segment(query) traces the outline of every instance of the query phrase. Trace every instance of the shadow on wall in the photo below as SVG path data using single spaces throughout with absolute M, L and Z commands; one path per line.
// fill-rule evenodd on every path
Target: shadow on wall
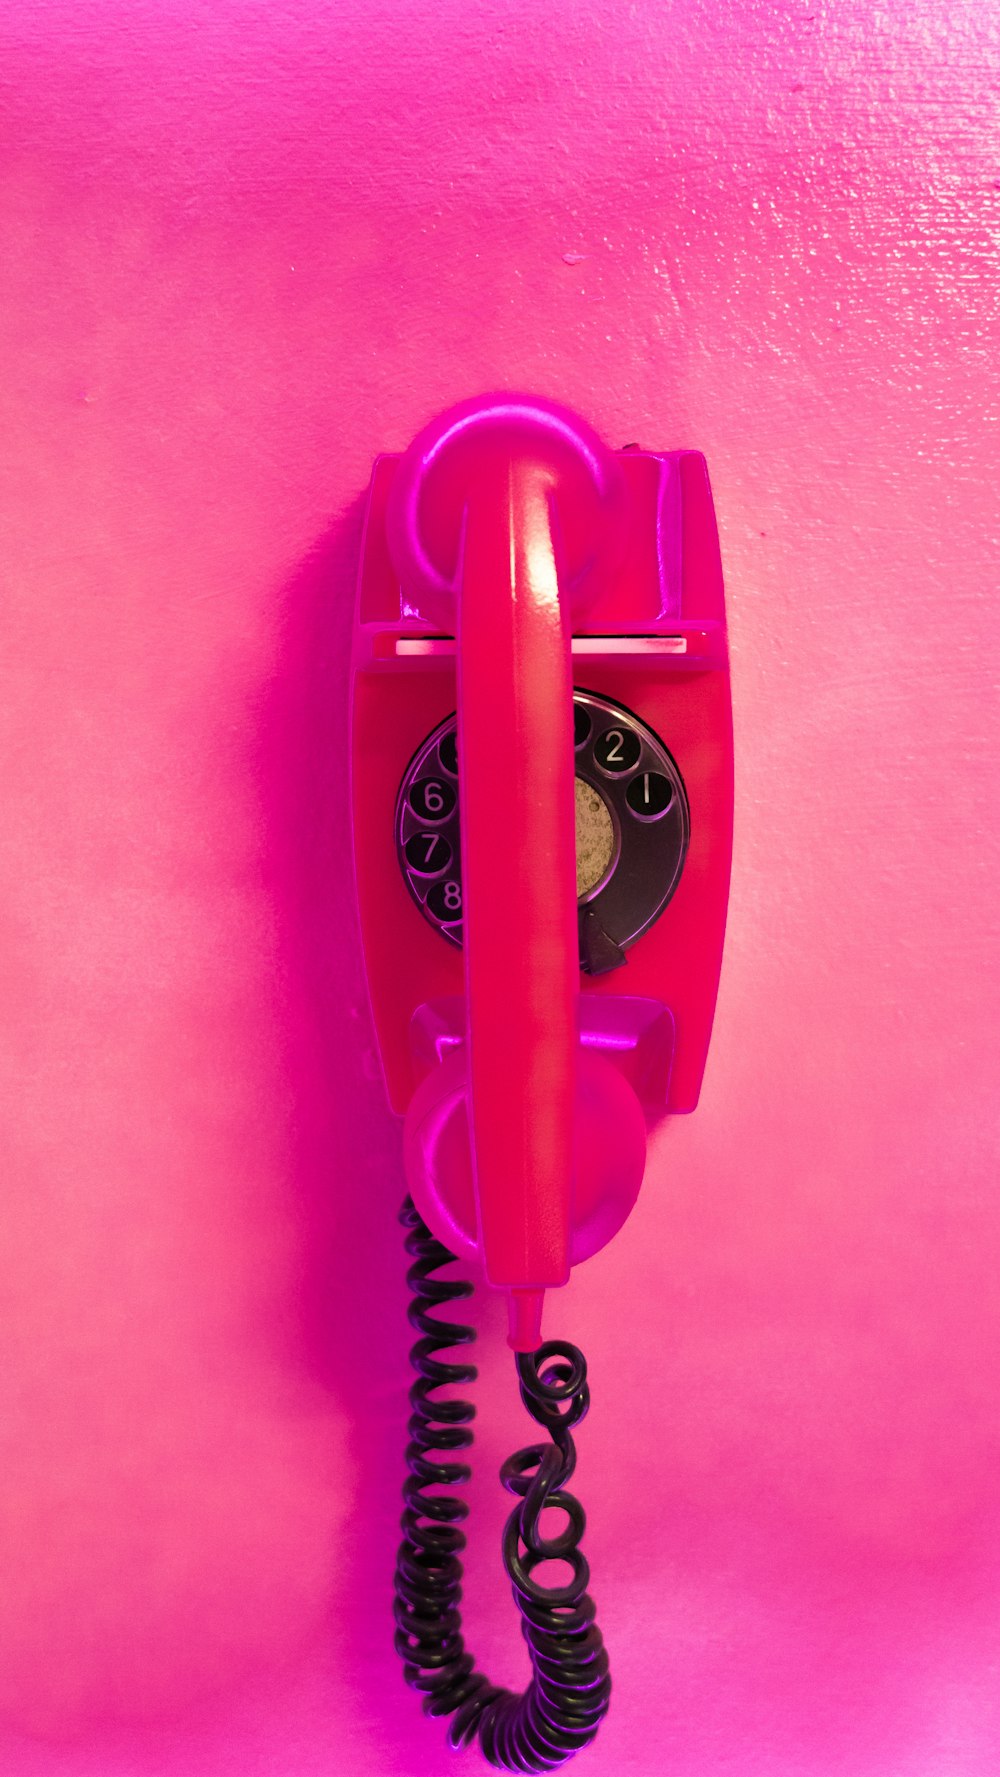
M 304 1256 L 299 1312 L 304 1362 L 319 1380 L 333 1387 L 349 1406 L 367 1401 L 382 1349 L 381 1321 L 370 1306 L 393 1280 L 401 1283 L 400 1246 L 394 1219 L 402 1189 L 400 1138 L 386 1103 L 368 1007 L 353 881 L 349 775 L 350 628 L 365 503 L 360 497 L 317 543 L 280 593 L 284 625 L 276 652 L 277 670 L 261 701 L 256 752 L 267 888 L 272 901 L 279 952 L 279 984 L 288 1036 L 287 1073 L 294 1094 L 295 1164 L 289 1183 Z M 385 1351 L 399 1354 L 399 1338 L 385 1338 Z
M 342 1539 L 330 1576 L 329 1658 L 358 1712 L 372 1722 L 386 1753 L 398 1734 L 399 1769 L 437 1771 L 445 1754 L 440 1735 L 429 1731 L 392 1653 L 391 1574 L 399 1532 L 409 1369 L 403 1234 L 396 1217 L 405 1191 L 400 1124 L 388 1109 L 367 1001 L 353 877 L 349 769 L 350 643 L 365 501 L 362 495 L 317 543 L 281 592 L 284 622 L 275 675 L 261 708 L 257 756 L 269 878 L 279 939 L 289 1038 L 287 1073 L 295 1095 L 295 1160 L 288 1186 L 301 1249 L 301 1293 L 293 1308 L 299 1348 L 292 1358 L 333 1394 L 346 1423 L 356 1505 L 351 1534 Z
M 396 1541 L 406 1379 L 405 1258 L 395 1217 L 403 1193 L 399 1132 L 386 1106 L 368 1019 L 351 870 L 347 754 L 350 625 L 362 513 L 360 497 L 310 552 L 263 616 L 272 626 L 271 677 L 235 723 L 225 703 L 205 717 L 214 752 L 185 800 L 191 737 L 170 714 L 135 735 L 158 770 L 172 845 L 196 848 L 190 871 L 162 888 L 164 945 L 177 951 L 189 905 L 205 934 L 193 969 L 122 983 L 126 1028 L 155 1046 L 139 1055 L 139 1146 L 118 1135 L 107 1160 L 71 1183 L 101 1241 L 98 1263 L 71 1226 L 51 1288 L 49 1344 L 39 1339 L 26 1379 L 50 1459 L 32 1500 L 15 1463 L 10 1482 L 14 1530 L 4 1614 L 13 1635 L 0 1669 L 0 1721 L 35 1739 L 41 1764 L 63 1741 L 85 1760 L 127 1744 L 138 1725 L 160 1736 L 164 1757 L 178 1734 L 215 1724 L 314 1654 L 322 1670 L 363 1696 L 366 1674 L 351 1667 L 355 1637 L 378 1644 L 369 1714 L 378 1721 L 392 1651 L 387 1579 Z M 92 1275 L 63 1355 L 58 1326 L 76 1302 L 63 1274 L 75 1266 Z M 97 1064 L 118 1040 L 93 996 L 89 1030 Z M 119 683 L 111 682 L 100 719 L 130 708 Z M 121 1365 L 105 1322 L 129 1328 Z M 344 1521 L 356 1498 L 363 1535 L 348 1534 Z M 205 707 L 194 676 L 181 689 Z M 45 1035 L 59 1062 L 59 1030 Z M 241 831 L 228 844 L 233 809 Z

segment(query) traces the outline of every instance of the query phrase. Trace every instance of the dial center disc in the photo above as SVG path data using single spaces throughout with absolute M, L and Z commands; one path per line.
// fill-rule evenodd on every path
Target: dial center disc
M 615 848 L 614 824 L 609 806 L 596 788 L 577 775 L 575 779 L 575 809 L 577 896 L 580 901 L 593 892 L 607 876 L 612 866 Z

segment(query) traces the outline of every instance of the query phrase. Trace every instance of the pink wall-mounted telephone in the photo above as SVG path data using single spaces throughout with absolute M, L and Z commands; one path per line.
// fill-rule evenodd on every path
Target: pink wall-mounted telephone
M 555 1769 L 594 1737 L 611 1694 L 607 1660 L 588 1593 L 581 1506 L 565 1488 L 576 1461 L 571 1429 L 588 1409 L 586 1363 L 575 1345 L 540 1339 L 544 1294 L 616 1234 L 632 1209 L 642 1180 L 648 1127 L 666 1113 L 694 1109 L 705 1067 L 722 955 L 732 837 L 732 729 L 722 576 L 705 460 L 697 452 L 610 451 L 579 416 L 537 399 L 501 394 L 455 406 L 419 435 L 404 455 L 378 458 L 370 487 L 354 634 L 351 758 L 357 891 L 373 1016 L 391 1105 L 403 1116 L 412 1322 L 418 1328 L 403 1532 L 396 1573 L 396 1646 L 429 1714 L 453 1714 L 452 1745 L 478 1738 L 490 1763 L 516 1772 Z M 462 1481 L 470 1471 L 452 1455 L 470 1445 L 473 1408 L 446 1393 L 476 1370 L 436 1354 L 474 1336 L 430 1311 L 471 1291 L 471 1284 L 432 1276 L 456 1255 L 478 1264 L 489 1284 L 505 1291 L 523 1402 L 553 1440 L 518 1452 L 500 1473 L 517 1500 L 502 1545 L 532 1662 L 532 1683 L 521 1697 L 490 1685 L 463 1647 L 459 1614 L 463 1503 L 427 1489 Z M 571 1580 L 549 1587 L 533 1576 L 546 1559 L 570 1563 Z M 566 1529 L 543 1538 L 538 1517 L 546 1505 L 566 1512 Z

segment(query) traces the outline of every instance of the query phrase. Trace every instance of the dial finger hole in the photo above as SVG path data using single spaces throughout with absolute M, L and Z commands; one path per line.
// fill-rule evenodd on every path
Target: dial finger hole
M 420 832 L 409 838 L 403 850 L 408 867 L 417 875 L 427 877 L 443 875 L 449 869 L 452 859 L 452 847 L 440 832 Z
M 666 813 L 673 800 L 674 788 L 669 778 L 658 772 L 645 772 L 637 775 L 629 784 L 626 791 L 626 801 L 631 812 L 641 820 L 656 820 Z
M 443 925 L 455 924 L 462 919 L 462 897 L 461 884 L 455 877 L 447 880 L 435 883 L 428 893 L 426 900 L 426 905 L 435 918 Z
M 438 745 L 438 757 L 443 770 L 451 776 L 457 778 L 458 774 L 457 739 L 457 730 L 453 728 L 444 735 Z
M 456 805 L 456 792 L 453 786 L 443 779 L 433 778 L 422 778 L 411 786 L 408 797 L 410 808 L 421 822 L 442 822 L 450 816 Z
M 633 769 L 638 764 L 642 749 L 639 737 L 631 728 L 624 726 L 608 728 L 595 739 L 593 750 L 594 758 L 601 770 L 611 775 L 617 776 Z

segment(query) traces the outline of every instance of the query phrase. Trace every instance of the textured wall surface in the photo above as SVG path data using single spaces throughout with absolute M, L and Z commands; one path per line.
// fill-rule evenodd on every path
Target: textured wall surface
M 1000 1192 L 997 1185 L 996 452 L 999 33 L 988 5 L 624 0 L 13 0 L 2 19 L 0 703 L 0 1115 L 3 1147 L 0 1767 L 8 1777 L 436 1777 L 477 1767 L 449 1756 L 395 1670 L 388 1610 L 407 1384 L 398 1139 L 373 1063 L 348 873 L 344 760 L 347 613 L 369 462 L 454 398 L 498 385 L 531 387 L 584 410 L 612 442 L 703 448 L 713 475 L 730 597 L 739 776 L 732 912 L 716 1035 L 700 1111 L 658 1138 L 640 1205 L 624 1234 L 551 1305 L 550 1326 L 585 1344 L 595 1390 L 577 1472 L 617 1695 L 586 1769 L 595 1777 L 988 1777 L 1000 1760 Z M 467 1601 L 472 1642 L 497 1677 L 522 1681 L 523 1652 L 498 1566 L 499 1466 L 523 1425 L 494 1302 L 483 1304 L 480 1456 Z

